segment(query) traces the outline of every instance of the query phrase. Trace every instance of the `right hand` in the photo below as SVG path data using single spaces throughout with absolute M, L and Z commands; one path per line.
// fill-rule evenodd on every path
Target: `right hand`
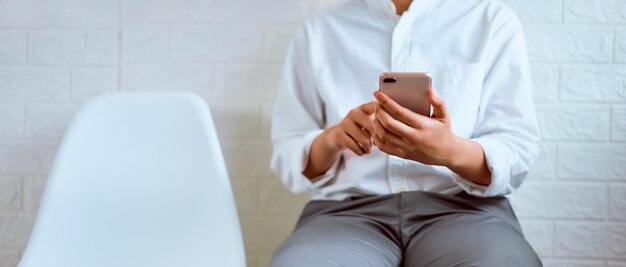
M 375 106 L 373 100 L 372 102 L 366 103 L 350 110 L 344 119 L 339 123 L 327 129 L 328 135 L 328 140 L 331 146 L 335 148 L 339 151 L 346 149 L 348 149 L 360 156 L 370 153 L 373 147 L 372 138 L 374 132 L 373 125 Z

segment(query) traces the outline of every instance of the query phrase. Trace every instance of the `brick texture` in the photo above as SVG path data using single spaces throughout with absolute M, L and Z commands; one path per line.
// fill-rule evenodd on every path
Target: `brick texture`
M 72 70 L 71 75 L 71 99 L 80 102 L 101 93 L 113 92 L 118 90 L 118 84 L 119 76 L 117 68 L 109 67 L 81 67 Z
M 563 69 L 563 89 L 561 92 L 562 99 L 566 101 L 586 101 L 609 102 L 626 102 L 626 84 L 623 78 L 626 74 L 626 67 L 596 67 L 587 66 L 585 67 L 569 67 Z
M 534 96 L 535 102 L 539 103 L 546 102 L 555 102 L 559 100 L 559 86 L 560 68 L 557 66 L 542 65 L 538 64 L 532 67 L 532 74 L 531 74 L 534 79 Z
M 266 266 L 274 249 L 288 235 L 308 197 L 289 193 L 268 168 L 271 146 L 269 135 L 273 102 L 287 47 L 298 26 L 317 10 L 346 0 L 130 0 L 108 1 L 58 0 L 0 1 L 0 267 L 15 266 L 27 241 L 50 167 L 64 131 L 79 106 L 92 96 L 108 92 L 146 90 L 176 90 L 196 92 L 210 104 L 231 178 L 243 229 L 248 266 Z M 516 12 L 524 25 L 528 44 L 537 110 L 543 138 L 539 159 L 514 199 L 514 205 L 527 238 L 547 266 L 626 267 L 626 102 L 626 0 L 501 0 Z
M 614 35 L 614 29 L 599 27 L 559 25 L 529 25 L 526 28 L 529 51 L 530 58 L 535 61 L 546 62 L 587 62 L 591 63 L 598 62 L 611 62 L 613 57 Z
M 619 0 L 588 1 L 583 0 L 565 0 L 566 6 L 564 14 L 565 20 L 567 22 L 592 23 L 626 23 L 626 2 Z
M 616 37 L 615 60 L 617 62 L 621 63 L 625 63 L 626 61 L 626 30 L 618 30 Z
M 146 63 L 128 63 L 121 66 L 121 90 L 127 91 L 144 90 L 178 90 L 194 92 L 204 96 L 210 95 L 210 89 L 213 82 L 213 69 L 211 65 L 194 63 L 172 63 L 168 64 Z
M 19 178 L 15 177 L 8 177 L 0 179 L 0 212 L 14 212 L 19 211 L 21 207 L 22 195 L 23 190 Z
M 65 67 L 51 67 L 29 66 L 0 66 L 0 98 L 2 101 L 23 103 L 36 101 L 37 102 L 60 102 L 69 100 L 70 80 L 70 70 Z
M 14 137 L 22 135 L 24 133 L 25 121 L 25 104 L 0 103 L 0 135 L 7 137 L 7 136 Z
M 537 107 L 539 124 L 541 129 L 541 137 L 545 140 L 575 140 L 604 141 L 609 139 L 610 131 L 609 132 L 610 122 L 610 107 L 605 105 L 557 104 L 539 104 Z
M 555 179 L 556 175 L 557 145 L 544 142 L 540 148 L 540 153 L 536 163 L 528 174 L 527 179 L 530 180 L 546 180 Z
M 523 185 L 517 193 L 515 201 L 517 214 L 521 217 L 527 218 L 590 219 L 602 220 L 606 217 L 607 203 L 607 189 L 605 183 L 577 183 L 563 184 L 559 182 L 529 182 Z
M 626 259 L 626 225 L 616 223 L 594 222 L 563 222 L 557 223 L 556 230 L 556 235 L 555 256 L 564 257 L 582 258 L 586 257 L 593 258 L 601 258 Z
M 129 24 L 147 24 L 170 23 L 206 23 L 213 21 L 215 0 L 187 0 L 183 2 L 176 0 L 160 0 L 156 1 L 146 0 L 134 0 L 132 1 L 123 1 L 123 6 L 121 16 L 124 23 Z
M 626 184 L 618 184 L 612 186 L 609 191 L 609 216 L 611 219 L 620 220 L 626 221 Z
M 8 214 L 0 216 L 0 246 L 4 248 L 11 249 L 18 249 L 23 248 L 26 244 L 28 240 L 34 219 L 34 216 L 28 215 L 17 215 Z
M 48 1 L 28 0 L 18 1 L 2 1 L 0 11 L 0 27 L 9 27 L 35 29 L 36 28 L 93 28 L 118 27 L 119 10 L 118 1 L 94 1 L 72 0 L 52 0 Z
M 611 137 L 613 141 L 626 141 L 626 106 L 614 106 L 612 112 L 612 128 Z
M 73 31 L 34 31 L 30 32 L 30 55 L 33 63 L 49 64 L 54 63 L 60 64 L 64 63 L 69 64 L 115 64 L 118 60 L 118 33 L 115 31 L 88 31 L 88 32 L 72 30 Z
M 16 266 L 19 259 L 19 252 L 15 251 L 3 251 L 1 252 L 0 253 L 0 266 L 5 267 L 11 267 Z
M 557 165 L 557 174 L 559 178 L 566 179 L 601 180 L 613 179 L 622 181 L 626 180 L 626 145 L 620 144 L 580 144 L 564 143 L 559 145 L 559 155 Z
M 27 34 L 25 31 L 17 30 L 0 30 L 0 63 L 22 63 L 26 61 L 27 55 L 27 48 L 26 44 L 27 38 Z

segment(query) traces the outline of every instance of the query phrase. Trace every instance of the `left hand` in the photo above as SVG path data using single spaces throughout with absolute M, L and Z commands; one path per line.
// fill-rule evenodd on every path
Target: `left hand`
M 384 93 L 377 91 L 373 94 L 377 100 L 375 104 L 375 117 L 373 126 L 374 130 L 373 140 L 375 145 L 382 151 L 388 154 L 430 165 L 448 166 L 454 158 L 454 150 L 459 138 L 452 132 L 450 120 L 444 101 L 431 90 L 428 95 L 434 112 L 430 118 L 416 113 L 400 105 Z

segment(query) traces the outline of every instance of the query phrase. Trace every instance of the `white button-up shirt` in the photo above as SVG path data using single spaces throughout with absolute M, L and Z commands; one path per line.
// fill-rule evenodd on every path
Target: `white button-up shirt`
M 537 157 L 539 136 L 533 101 L 526 46 L 521 24 L 513 12 L 497 1 L 485 0 L 416 0 L 402 16 L 397 16 L 395 7 L 390 0 L 354 0 L 321 12 L 306 22 L 296 34 L 288 52 L 272 118 L 272 133 L 273 151 L 271 166 L 290 190 L 294 192 L 309 191 L 315 199 L 343 199 L 354 195 L 387 194 L 408 191 L 425 191 L 454 194 L 464 190 L 473 195 L 484 196 L 506 195 L 519 186 Z M 375 148 L 371 154 L 359 156 L 348 150 L 343 151 L 339 160 L 324 174 L 311 180 L 302 175 L 312 142 L 325 128 L 339 123 L 352 108 L 373 100 L 372 92 L 378 88 L 378 76 L 385 71 L 429 72 L 433 80 L 433 87 L 446 102 L 451 118 L 453 132 L 458 136 L 478 142 L 484 150 L 488 167 L 492 175 L 492 183 L 488 186 L 475 184 L 442 166 L 433 166 L 389 155 Z

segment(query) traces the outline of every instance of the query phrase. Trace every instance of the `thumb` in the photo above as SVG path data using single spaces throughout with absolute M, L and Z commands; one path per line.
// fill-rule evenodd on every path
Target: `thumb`
M 447 123 L 449 120 L 449 115 L 444 101 L 435 91 L 431 89 L 429 93 L 430 102 L 433 107 L 433 113 L 431 117 L 431 118 L 441 120 Z

